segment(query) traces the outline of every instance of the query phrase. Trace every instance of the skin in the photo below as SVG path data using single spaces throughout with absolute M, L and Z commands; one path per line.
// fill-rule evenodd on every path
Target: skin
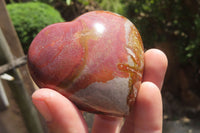
M 155 49 L 151 49 L 146 51 L 144 56 L 145 62 L 143 81 L 139 90 L 137 98 L 133 108 L 130 113 L 130 115 L 125 118 L 113 117 L 109 116 L 95 115 L 94 123 L 93 124 L 92 133 L 119 133 L 117 132 L 126 133 L 162 133 L 162 113 L 163 111 L 162 106 L 161 89 L 163 84 L 164 78 L 168 63 L 166 55 L 162 51 Z M 43 88 L 38 90 L 34 92 L 32 96 L 32 100 L 34 104 L 39 111 L 43 116 L 47 123 L 50 133 L 86 133 L 88 132 L 86 123 L 83 118 L 81 111 L 77 109 L 75 105 L 66 98 L 57 92 L 47 88 Z

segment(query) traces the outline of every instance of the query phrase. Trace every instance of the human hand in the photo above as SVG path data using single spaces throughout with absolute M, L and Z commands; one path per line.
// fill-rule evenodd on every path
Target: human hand
M 125 119 L 117 117 L 106 116 L 100 115 L 95 115 L 94 123 L 93 124 L 92 133 L 117 133 L 121 131 L 123 133 L 162 133 L 162 100 L 160 90 L 161 90 L 168 62 L 166 57 L 164 53 L 159 50 L 151 49 L 145 52 L 145 63 L 143 81 L 140 88 L 136 101 L 133 108 L 130 113 Z M 49 89 L 39 89 L 33 93 L 32 97 L 32 101 L 39 111 L 43 116 L 47 123 L 50 132 L 55 133 L 88 133 L 87 126 L 83 118 L 82 113 L 78 110 L 76 106 L 66 98 L 57 92 L 53 90 Z

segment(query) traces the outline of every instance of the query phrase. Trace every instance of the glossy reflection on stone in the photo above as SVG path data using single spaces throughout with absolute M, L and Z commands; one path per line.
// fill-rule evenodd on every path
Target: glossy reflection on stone
M 89 112 L 105 114 L 117 116 L 124 116 L 128 114 L 130 110 L 130 105 L 134 103 L 141 82 L 144 64 L 143 53 L 143 45 L 139 33 L 133 24 L 126 18 L 110 12 L 104 11 L 94 11 L 83 14 L 72 22 L 58 23 L 48 26 L 41 31 L 34 39 L 29 49 L 28 56 L 28 64 L 31 76 L 39 87 L 45 87 L 53 89 L 59 92 L 68 98 L 81 109 Z

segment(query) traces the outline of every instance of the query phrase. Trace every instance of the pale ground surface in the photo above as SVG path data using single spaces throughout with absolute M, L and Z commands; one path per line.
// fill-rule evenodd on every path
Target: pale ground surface
M 7 96 L 9 100 L 10 106 L 5 110 L 0 110 L 0 133 L 28 133 L 27 128 L 26 130 L 25 125 L 21 116 L 20 110 L 18 109 L 17 105 L 14 100 L 12 95 L 11 94 L 10 89 L 5 89 Z M 7 88 L 6 86 L 5 88 Z

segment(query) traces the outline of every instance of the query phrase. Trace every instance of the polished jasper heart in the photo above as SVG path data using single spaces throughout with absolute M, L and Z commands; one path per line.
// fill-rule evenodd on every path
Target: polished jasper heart
M 142 41 L 138 31 L 130 21 L 124 17 L 117 14 L 105 11 L 92 11 L 82 15 L 73 21 L 62 23 L 57 23 L 46 27 L 37 35 L 31 44 L 28 54 L 28 64 L 31 76 L 38 86 L 44 88 L 50 88 L 56 90 L 69 99 L 80 109 L 89 112 L 105 114 L 117 116 L 124 116 L 128 114 L 130 110 L 130 105 L 134 103 L 141 83 L 144 64 L 143 49 Z

